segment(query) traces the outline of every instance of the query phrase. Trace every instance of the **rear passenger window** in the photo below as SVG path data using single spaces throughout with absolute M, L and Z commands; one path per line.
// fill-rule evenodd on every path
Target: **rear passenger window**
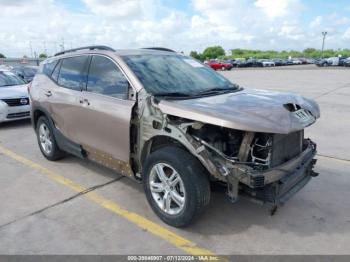
M 53 60 L 55 61 L 48 62 L 43 65 L 43 67 L 42 71 L 45 75 L 50 76 L 51 76 L 52 73 L 58 61 L 59 60 Z
M 118 98 L 123 99 L 127 99 L 129 85 L 128 81 L 123 74 L 115 64 L 109 59 L 105 57 L 101 56 L 93 56 L 92 58 L 88 76 L 87 91 L 101 94 Z
M 67 88 L 74 90 L 81 91 L 86 85 L 86 75 L 85 70 L 87 62 L 88 57 L 86 56 L 77 56 L 79 57 L 74 57 L 62 59 L 60 71 L 59 70 L 58 84 Z
M 61 63 L 61 61 L 59 61 L 54 70 L 52 73 L 51 78 L 55 81 L 56 81 L 57 83 L 59 74 Z

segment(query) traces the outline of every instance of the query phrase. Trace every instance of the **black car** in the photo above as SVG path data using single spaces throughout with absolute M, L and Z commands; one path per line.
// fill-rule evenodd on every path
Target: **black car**
M 347 58 L 341 57 L 343 58 L 339 58 L 339 61 L 338 66 L 346 66 L 346 64 L 350 62 L 350 59 L 348 58 Z M 348 64 L 347 66 L 349 66 Z
M 348 58 L 343 60 L 343 66 L 348 67 L 350 67 L 350 57 Z
M 271 60 L 275 63 L 275 66 L 282 66 L 286 65 L 286 61 L 284 59 L 276 58 Z
M 37 72 L 38 68 L 37 66 L 17 66 L 19 67 L 14 67 L 12 71 L 18 76 L 22 78 L 24 81 L 28 83 L 31 82 Z
M 246 60 L 246 66 L 249 67 L 262 67 L 263 65 L 261 61 L 257 59 L 253 58 L 249 58 L 251 59 Z
M 315 61 L 315 65 L 316 65 L 320 67 L 328 66 L 330 65 L 328 61 L 326 60 L 328 59 L 316 59 Z

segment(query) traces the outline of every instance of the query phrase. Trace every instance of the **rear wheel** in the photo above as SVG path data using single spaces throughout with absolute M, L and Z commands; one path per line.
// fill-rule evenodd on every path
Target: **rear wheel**
M 179 227 L 185 226 L 191 223 L 204 209 L 209 202 L 210 198 L 210 186 L 206 170 L 196 158 L 186 151 L 180 148 L 174 147 L 164 147 L 151 154 L 147 159 L 144 170 L 143 177 L 144 190 L 148 201 L 154 212 L 166 223 L 172 226 Z
M 49 120 L 44 116 L 43 116 L 38 119 L 37 126 L 36 130 L 39 147 L 43 155 L 49 160 L 54 161 L 60 159 L 64 156 L 64 152 L 59 149 L 56 142 Z

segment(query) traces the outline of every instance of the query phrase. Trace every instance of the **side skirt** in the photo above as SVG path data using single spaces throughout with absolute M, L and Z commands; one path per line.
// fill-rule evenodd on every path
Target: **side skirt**
M 64 151 L 80 158 L 86 158 L 86 153 L 82 147 L 78 144 L 72 141 L 67 138 L 56 128 L 55 128 L 53 124 L 53 127 L 55 138 L 59 148 Z

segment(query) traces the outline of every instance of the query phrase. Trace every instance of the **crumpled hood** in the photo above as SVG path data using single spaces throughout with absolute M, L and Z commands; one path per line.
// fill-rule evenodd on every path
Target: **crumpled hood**
M 162 100 L 159 104 L 159 108 L 163 113 L 201 122 L 234 129 L 257 132 L 274 133 L 286 134 L 303 129 L 308 126 L 314 123 L 316 119 L 320 117 L 320 112 L 319 107 L 315 101 L 300 96 L 292 93 L 286 93 L 249 89 L 236 92 L 214 96 L 184 100 Z M 305 110 L 312 115 L 311 120 L 306 122 L 301 120 L 297 117 L 295 112 L 291 112 L 283 105 L 292 104 Z
M 28 97 L 27 85 L 15 85 L 17 86 L 0 87 L 0 99 L 11 98 L 17 98 Z

